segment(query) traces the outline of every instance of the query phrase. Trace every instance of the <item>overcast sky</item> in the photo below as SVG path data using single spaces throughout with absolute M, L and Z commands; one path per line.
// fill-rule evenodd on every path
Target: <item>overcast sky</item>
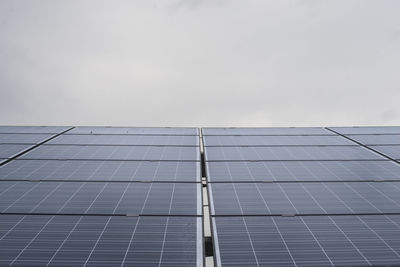
M 78 1 L 38 1 L 0 0 L 0 124 L 55 125 L 197 126 L 285 126 L 400 125 L 400 1 L 369 0 L 295 1 L 210 0 Z

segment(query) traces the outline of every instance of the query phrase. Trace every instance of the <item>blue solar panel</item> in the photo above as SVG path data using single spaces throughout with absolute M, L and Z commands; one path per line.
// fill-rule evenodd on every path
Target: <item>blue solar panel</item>
M 283 135 L 281 136 L 203 136 L 204 140 L 205 146 L 285 146 L 326 145 L 357 145 L 357 144 L 343 137 L 339 136 L 322 135 L 320 136 L 313 135 L 305 136 L 291 136 Z
M 202 249 L 202 243 L 197 241 L 202 239 L 202 227 L 201 218 L 191 217 L 163 217 L 153 216 L 149 217 L 99 216 L 70 216 L 0 215 L 0 265 L 59 266 L 192 266 L 203 267 Z
M 19 144 L 0 144 L 0 158 L 10 158 L 23 151 L 31 147 L 33 145 Z
M 0 127 L 0 162 L 25 151 L 23 155 L 0 166 L 0 265 L 59 266 L 203 266 L 202 195 L 199 137 L 198 128 L 131 128 L 77 127 L 71 133 L 61 135 L 27 152 L 27 149 L 67 129 L 58 127 Z
M 15 160 L 5 165 L 0 167 L 0 179 L 15 180 L 71 180 L 118 181 L 141 181 L 200 182 L 200 162 L 160 161 L 90 161 L 68 160 Z
M 59 159 L 96 160 L 176 160 L 180 161 L 184 160 L 189 161 L 196 161 L 200 159 L 199 147 L 175 147 L 163 146 L 159 147 L 141 146 L 89 146 L 67 145 L 43 145 L 20 157 L 26 159 Z
M 286 128 L 282 127 L 282 128 L 277 127 L 273 128 L 258 128 L 202 128 L 203 135 L 262 135 L 335 135 L 335 134 L 323 128 L 319 127 L 310 127 Z
M 332 127 L 328 128 L 331 129 L 341 134 L 346 134 L 344 135 L 351 134 L 400 134 L 400 126 L 371 126 L 367 127 Z
M 76 127 L 66 134 L 119 134 L 131 134 L 136 135 L 134 134 L 145 135 L 198 135 L 199 133 L 198 128 L 191 128 L 177 127 L 173 128 L 165 127 Z
M 207 177 L 210 182 L 246 182 L 269 181 L 355 181 L 388 180 L 400 180 L 400 165 L 390 161 L 268 161 L 253 162 L 245 161 L 234 161 L 230 162 L 207 162 Z
M 366 145 L 400 145 L 400 135 L 350 135 L 349 138 Z
M 362 147 L 352 146 L 322 146 L 320 147 L 312 146 L 306 147 L 208 147 L 205 151 L 207 161 L 232 161 L 269 160 L 374 160 L 385 159 L 385 158 Z
M 382 216 L 370 215 L 366 216 L 322 216 L 276 217 L 218 217 L 213 219 L 214 240 L 217 266 L 349 266 L 397 266 L 400 261 L 400 215 Z
M 383 145 L 381 146 L 369 146 L 373 149 L 391 158 L 399 160 L 400 158 L 400 145 L 391 145 L 393 146 L 387 145 L 383 146 Z
M 180 135 L 121 135 L 75 135 L 70 134 L 68 135 L 62 135 L 48 142 L 47 144 L 60 144 L 83 145 L 138 145 L 147 146 L 151 145 L 162 146 L 199 146 L 199 137 L 194 135 L 188 135 L 186 136 Z
M 47 134 L 45 133 L 51 134 L 60 133 L 70 128 L 70 127 L 47 126 L 0 126 L 0 133 L 28 133 Z
M 49 138 L 53 136 L 52 134 L 1 134 L 0 132 L 0 143 L 5 144 L 36 144 L 44 141 Z
M 0 265 L 105 266 L 203 266 L 203 188 L 201 168 L 204 163 L 209 200 L 216 262 L 218 266 L 341 266 L 397 264 L 400 259 L 400 182 L 400 164 L 362 146 L 358 142 L 395 159 L 400 159 L 399 145 L 400 127 L 337 128 L 333 131 L 322 127 L 278 128 L 203 128 L 205 161 L 201 162 L 199 128 L 104 127 L 76 127 L 27 152 L 25 150 L 69 128 L 63 127 L 0 127 L 0 161 L 7 160 L 0 168 Z M 25 151 L 17 160 L 9 158 Z M 344 134 L 355 142 L 335 133 Z
M 201 215 L 201 188 L 199 183 L 125 183 L 85 182 L 43 182 L 3 181 L 0 194 L 0 213 L 19 213 L 32 214 L 37 213 L 66 214 L 104 214 L 108 215 L 119 214 L 152 215 Z
M 393 213 L 400 213 L 400 183 L 396 182 L 372 183 L 367 182 L 331 183 L 316 182 L 316 183 L 216 183 L 210 184 L 211 211 L 213 215 L 270 215 L 293 214 L 370 214 Z

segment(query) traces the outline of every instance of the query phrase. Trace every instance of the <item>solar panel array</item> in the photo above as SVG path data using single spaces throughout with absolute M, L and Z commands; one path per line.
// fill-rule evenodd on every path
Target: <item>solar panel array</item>
M 0 126 L 0 264 L 67 266 L 203 266 L 203 229 L 200 163 L 199 130 L 195 128 L 59 127 L 34 127 Z
M 400 263 L 400 127 L 337 127 L 333 128 L 206 128 L 202 130 L 205 155 L 205 160 L 211 211 L 215 258 L 217 266 L 347 266 L 394 265 Z
M 203 266 L 205 262 L 204 233 L 202 167 L 206 173 L 215 266 L 391 266 L 400 263 L 400 127 L 220 128 L 192 128 L 0 126 L 0 265 L 73 266 Z

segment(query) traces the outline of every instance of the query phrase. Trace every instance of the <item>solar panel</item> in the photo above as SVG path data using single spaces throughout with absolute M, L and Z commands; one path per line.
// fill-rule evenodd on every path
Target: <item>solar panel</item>
M 350 135 L 349 138 L 366 145 L 400 145 L 400 135 Z
M 341 266 L 398 264 L 400 256 L 400 164 L 356 143 L 361 143 L 396 159 L 400 159 L 399 145 L 400 127 L 337 128 L 340 133 L 345 132 L 354 142 L 325 128 L 207 128 L 203 130 L 205 162 L 201 162 L 199 129 L 195 128 L 103 127 L 77 127 L 38 146 L 34 145 L 68 128 L 14 127 L 0 127 L 0 161 L 8 161 L 0 167 L 0 265 L 107 266 L 203 266 L 203 186 L 201 168 L 204 163 L 208 183 L 207 187 L 212 221 L 213 243 L 217 266 Z M 13 157 L 29 148 L 34 148 L 15 159 Z
M 365 266 L 376 265 L 395 266 L 400 262 L 400 215 L 382 216 L 368 215 L 366 216 L 322 216 L 276 217 L 221 217 L 213 218 L 214 241 L 216 248 L 216 260 L 217 266 L 346 266 Z
M 387 145 L 383 145 L 381 146 L 369 146 L 373 149 L 390 157 L 391 158 L 399 160 L 400 158 L 400 145 L 393 145 L 391 146 Z
M 169 146 L 199 146 L 199 137 L 194 135 L 190 136 L 190 135 L 185 136 L 181 135 L 159 135 L 161 136 L 153 135 L 93 135 L 74 135 L 71 134 L 67 135 L 62 135 L 48 142 L 47 144 L 60 144 L 83 145 L 146 145 Z
M 66 214 L 103 214 L 110 215 L 114 214 L 157 215 L 202 215 L 201 202 L 201 188 L 199 183 L 128 183 L 82 182 L 37 182 L 15 181 L 3 181 L 0 196 L 0 213 L 23 213 L 30 214 L 37 213 Z
M 397 236 L 400 226 L 400 165 L 356 143 L 362 143 L 379 152 L 395 159 L 400 159 L 400 140 L 400 127 L 365 127 L 361 128 L 342 127 L 329 129 L 319 128 L 211 128 L 203 129 L 206 172 L 208 182 L 208 192 L 213 225 L 214 252 L 217 266 L 353 266 L 397 264 L 400 259 L 400 240 Z M 341 136 L 336 135 L 334 131 L 348 135 L 354 142 Z M 396 223 L 389 219 L 392 215 L 396 219 Z
M 400 126 L 371 126 L 367 127 L 332 127 L 328 128 L 331 129 L 342 134 L 393 134 L 400 134 Z
M 393 213 L 400 213 L 400 183 L 395 182 L 375 183 L 366 182 L 330 183 L 317 182 L 315 183 L 215 183 L 210 184 L 211 211 L 213 215 L 266 215 L 297 214 L 370 214 Z
M 5 144 L 9 143 L 10 144 L 36 144 L 44 141 L 54 135 L 50 134 L 1 134 L 0 132 L 0 143 Z
M 14 160 L 0 168 L 0 179 L 15 180 L 83 180 L 106 181 L 155 181 L 200 182 L 200 162 L 159 161 L 89 161 L 67 160 Z
M 231 162 L 207 162 L 207 177 L 210 182 L 240 182 L 275 181 L 342 181 L 391 180 L 400 180 L 400 165 L 389 161 L 264 161 L 260 162 L 240 161 L 235 161 Z M 0 168 L 0 175 L 2 173 Z
M 362 147 L 350 146 L 322 146 L 320 147 L 312 146 L 306 147 L 209 147 L 205 150 L 206 160 L 209 161 L 232 161 L 236 160 L 240 161 L 261 160 L 375 160 L 384 159 L 383 157 Z
M 199 147 L 176 147 L 162 146 L 158 147 L 140 146 L 88 146 L 66 145 L 43 145 L 23 155 L 21 158 L 28 159 L 69 159 L 88 160 L 92 159 L 97 160 L 183 160 L 196 161 L 200 159 Z
M 71 127 L 46 126 L 0 126 L 0 133 L 25 133 L 50 134 L 60 133 L 66 130 Z
M 280 127 L 270 128 L 263 128 L 258 128 L 202 128 L 203 135 L 335 135 L 335 134 L 323 128 L 319 127 L 303 127 L 295 128 L 297 127 L 289 128 Z
M 202 250 L 202 234 L 202 225 L 201 218 L 193 217 L 161 217 L 153 216 L 149 217 L 99 216 L 68 216 L 0 215 L 0 265 L 6 265 L 69 266 L 196 266 L 203 267 Z
M 199 136 L 198 128 L 130 128 L 78 127 L 73 134 L 62 134 L 47 142 L 0 166 L 0 265 L 74 266 L 203 266 L 203 251 L 202 194 Z M 52 136 L 52 131 L 65 129 L 32 127 L 1 127 L 0 132 L 0 162 L 28 149 Z
M 357 145 L 357 144 L 347 139 L 340 136 L 332 136 L 328 135 L 316 136 L 288 136 L 283 135 L 281 136 L 203 136 L 204 140 L 205 146 L 293 146 L 316 145 Z
M 17 144 L 0 144 L 0 158 L 10 158 L 23 151 L 31 147 L 33 145 Z
M 142 134 L 149 135 L 198 135 L 199 133 L 198 128 L 188 128 L 180 127 L 182 128 L 176 127 L 172 128 L 166 127 L 76 127 L 66 134 L 119 134 L 117 135 L 126 134 L 133 134 L 133 135 L 137 134 L 142 135 Z

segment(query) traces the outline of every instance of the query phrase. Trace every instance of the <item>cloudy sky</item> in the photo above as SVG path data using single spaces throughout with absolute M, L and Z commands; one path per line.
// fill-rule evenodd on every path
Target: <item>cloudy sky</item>
M 41 1 L 0 0 L 0 124 L 57 125 L 194 126 L 281 126 L 400 125 L 400 1 L 338 0 L 332 1 L 292 0 L 288 1 L 216 0 L 74 1 Z

